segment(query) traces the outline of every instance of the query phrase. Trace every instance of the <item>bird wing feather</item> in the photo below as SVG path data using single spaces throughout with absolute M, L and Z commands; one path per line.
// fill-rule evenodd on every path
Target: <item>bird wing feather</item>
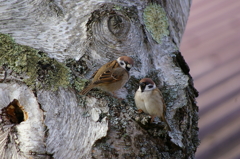
M 116 69 L 106 71 L 99 77 L 97 81 L 94 82 L 94 84 L 107 83 L 112 83 L 122 80 L 123 76 L 126 71 L 122 68 L 114 68 Z
M 157 91 L 161 100 L 162 100 L 163 106 L 163 112 L 165 113 L 163 113 L 165 116 L 166 109 L 166 105 L 163 99 L 163 97 L 162 92 L 158 89 L 153 90 L 156 91 Z
M 116 82 L 120 80 L 122 80 L 124 73 L 127 72 L 126 70 L 119 66 L 118 62 L 115 60 L 113 61 L 112 61 L 106 64 L 106 68 L 108 68 L 108 70 L 104 72 L 99 72 L 99 74 L 100 74 L 97 80 L 93 82 L 95 83 L 93 84 L 108 83 L 112 83 Z M 98 70 L 96 74 L 95 72 L 95 76 L 98 72 Z

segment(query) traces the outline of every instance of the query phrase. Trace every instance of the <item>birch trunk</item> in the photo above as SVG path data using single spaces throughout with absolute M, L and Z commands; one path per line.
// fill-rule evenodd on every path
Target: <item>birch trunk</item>
M 198 110 L 195 99 L 197 92 L 193 86 L 192 78 L 189 74 L 189 69 L 179 51 L 179 47 L 190 10 L 191 0 L 169 1 L 162 0 L 149 2 L 142 0 L 129 1 L 125 0 L 102 1 L 90 0 L 85 1 L 69 0 L 36 0 L 32 1 L 26 0 L 18 1 L 0 1 L 0 64 L 1 68 L 0 99 L 1 116 L 0 147 L 0 158 L 13 159 L 29 158 L 84 159 L 94 158 L 98 159 L 105 158 L 142 158 L 147 159 L 160 158 L 165 159 L 194 158 L 194 154 L 199 143 L 198 134 Z M 131 77 L 128 83 L 117 94 L 125 100 L 119 100 L 97 89 L 92 90 L 86 97 L 78 94 L 92 74 L 102 65 L 123 55 L 131 56 L 135 62 L 134 68 L 130 71 Z M 158 120 L 154 123 L 149 123 L 149 116 L 145 114 L 138 114 L 133 100 L 134 94 L 138 87 L 138 81 L 144 77 L 151 77 L 163 93 L 167 107 L 166 118 L 172 130 L 171 132 L 164 129 L 164 124 Z

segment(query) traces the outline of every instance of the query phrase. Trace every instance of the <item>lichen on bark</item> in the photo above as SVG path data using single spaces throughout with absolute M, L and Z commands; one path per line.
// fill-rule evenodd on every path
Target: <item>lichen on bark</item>
M 161 43 L 161 41 L 162 37 L 167 36 L 169 35 L 168 20 L 166 14 L 166 13 L 162 7 L 158 4 L 152 3 L 154 4 L 150 4 L 144 9 L 143 18 L 144 16 L 144 21 L 146 28 L 151 34 L 154 40 L 155 40 L 159 43 Z
M 83 88 L 86 81 L 78 78 L 72 74 L 73 68 L 72 70 L 74 64 L 74 70 L 79 69 L 79 71 L 84 71 L 84 66 L 81 62 L 69 59 L 66 63 L 59 62 L 55 59 L 51 58 L 45 53 L 41 51 L 32 48 L 28 46 L 21 45 L 16 43 L 11 36 L 4 34 L 0 33 L 0 66 L 4 66 L 5 71 L 10 70 L 12 75 L 17 78 L 17 80 L 21 81 L 25 83 L 33 89 L 39 89 L 44 88 L 56 90 L 60 87 L 65 87 L 72 86 L 78 90 L 80 90 Z M 8 81 L 11 78 L 6 77 Z

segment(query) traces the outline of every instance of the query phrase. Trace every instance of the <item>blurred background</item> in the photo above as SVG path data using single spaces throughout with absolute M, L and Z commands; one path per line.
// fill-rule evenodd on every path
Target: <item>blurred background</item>
M 200 117 L 199 124 L 200 131 L 199 135 L 201 142 L 196 154 L 196 159 L 240 159 L 240 1 L 234 0 L 193 0 L 188 23 L 181 44 L 181 51 L 191 70 L 190 72 L 194 80 L 195 87 L 200 93 L 197 99 Z

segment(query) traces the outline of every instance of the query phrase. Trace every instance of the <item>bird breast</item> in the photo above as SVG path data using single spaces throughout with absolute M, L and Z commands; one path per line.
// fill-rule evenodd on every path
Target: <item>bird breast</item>
M 156 116 L 161 117 L 163 113 L 163 103 L 162 98 L 158 92 L 152 91 L 140 92 L 142 91 L 137 91 L 136 96 L 141 102 L 136 103 L 136 105 L 139 105 L 144 112 L 152 116 Z
M 149 92 L 141 92 L 141 90 L 137 90 L 135 96 L 135 103 L 137 108 L 142 110 L 143 112 L 148 114 L 147 110 L 146 109 L 145 102 L 147 99 L 148 96 L 149 98 Z

